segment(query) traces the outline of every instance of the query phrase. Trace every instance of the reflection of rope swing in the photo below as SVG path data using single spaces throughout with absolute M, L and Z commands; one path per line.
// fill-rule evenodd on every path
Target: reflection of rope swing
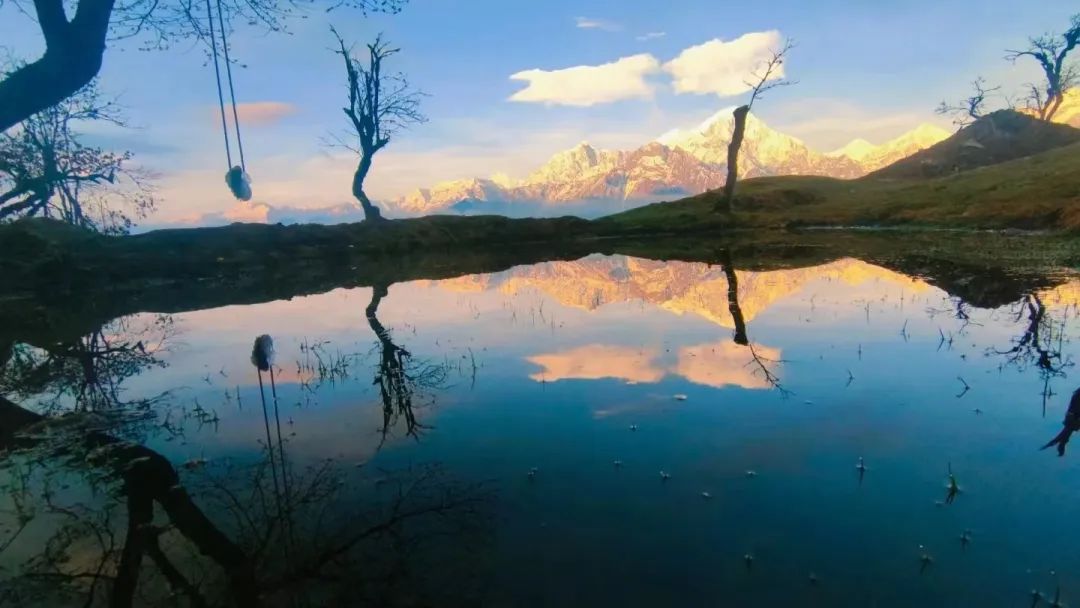
M 252 195 L 250 184 L 250 178 L 247 174 L 239 126 L 237 107 L 231 71 L 231 64 L 229 56 L 225 24 L 220 0 L 217 1 L 218 22 L 220 27 L 224 58 L 229 89 L 240 164 L 233 166 L 224 99 L 219 65 L 215 32 L 214 18 L 212 13 L 210 0 L 206 0 L 207 12 L 210 30 L 210 39 L 214 64 L 217 89 L 228 165 L 229 169 L 225 177 L 226 183 L 236 198 L 243 201 L 250 200 Z

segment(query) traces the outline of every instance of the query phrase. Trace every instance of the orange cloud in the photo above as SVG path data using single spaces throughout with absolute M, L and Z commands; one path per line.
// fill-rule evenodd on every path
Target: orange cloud
M 610 345 L 592 344 L 557 353 L 544 354 L 527 357 L 528 361 L 542 367 L 542 371 L 529 375 L 534 381 L 555 381 L 567 379 L 590 379 L 615 378 L 629 381 L 650 383 L 659 381 L 664 375 L 664 371 L 656 367 L 653 361 L 659 353 L 653 349 L 644 350 Z
M 540 366 L 542 370 L 528 376 L 535 381 L 555 381 L 573 379 L 591 380 L 613 378 L 632 382 L 657 383 L 669 374 L 680 376 L 692 383 L 712 387 L 737 386 L 748 389 L 769 389 L 770 385 L 758 368 L 752 365 L 753 356 L 749 348 L 725 341 L 680 348 L 675 365 L 661 365 L 656 361 L 660 356 L 659 350 L 654 348 L 642 349 L 611 345 L 591 344 L 556 353 L 541 354 L 527 357 L 527 361 Z M 781 349 L 755 345 L 754 349 L 762 361 L 766 361 L 774 374 L 780 369 Z
M 677 363 L 673 371 L 693 383 L 718 388 L 725 386 L 737 386 L 749 389 L 766 389 L 771 387 L 759 369 L 749 363 L 754 359 L 749 347 L 738 345 L 729 341 L 720 342 L 686 347 L 679 349 Z M 755 345 L 754 350 L 762 361 L 766 361 L 773 373 L 777 372 L 780 366 L 781 350 L 763 346 Z
M 267 126 L 279 122 L 286 117 L 296 113 L 297 107 L 290 103 L 271 101 L 260 101 L 258 102 L 249 102 L 237 104 L 237 112 L 242 127 L 249 126 Z M 226 105 L 226 119 L 231 127 L 233 119 L 231 108 Z M 220 109 L 215 108 L 211 111 L 215 121 L 220 121 Z

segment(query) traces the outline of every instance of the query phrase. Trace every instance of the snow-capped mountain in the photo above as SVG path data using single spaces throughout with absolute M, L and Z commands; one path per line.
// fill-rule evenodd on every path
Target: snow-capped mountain
M 821 175 L 848 178 L 864 174 L 857 162 L 845 157 L 831 157 L 812 150 L 800 140 L 771 129 L 764 122 L 752 115 L 748 115 L 739 160 L 739 177 L 751 177 L 769 175 Z M 734 119 L 730 108 L 719 112 L 696 128 L 688 131 L 674 130 L 660 137 L 658 141 L 665 145 L 686 151 L 702 162 L 726 166 L 727 149 L 734 126 Z
M 722 186 L 725 179 L 727 150 L 733 126 L 731 109 L 723 109 L 693 129 L 673 130 L 633 151 L 600 150 L 585 142 L 559 153 L 522 180 L 516 182 L 504 176 L 455 180 L 420 189 L 387 204 L 392 211 L 409 215 L 445 212 L 481 212 L 528 215 L 545 215 L 575 212 L 582 214 L 583 205 L 592 205 L 593 213 L 689 196 Z M 948 131 L 925 124 L 906 134 L 878 146 L 859 139 L 828 155 L 811 149 L 800 140 L 777 131 L 750 114 L 740 155 L 739 172 L 741 177 L 776 175 L 818 175 L 845 178 L 859 177 L 946 138 Z
M 882 168 L 942 141 L 952 135 L 949 131 L 933 125 L 923 124 L 913 130 L 880 145 L 875 145 L 862 139 L 856 139 L 843 147 L 829 153 L 829 157 L 851 160 L 859 166 L 860 175 Z

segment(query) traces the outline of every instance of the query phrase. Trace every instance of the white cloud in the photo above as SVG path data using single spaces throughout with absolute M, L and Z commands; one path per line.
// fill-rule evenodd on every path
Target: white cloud
M 654 32 L 648 32 L 644 34 L 637 36 L 636 39 L 638 41 L 647 41 L 655 39 L 662 38 L 666 36 L 666 32 L 660 31 Z
M 772 52 L 779 49 L 783 43 L 781 35 L 777 30 L 748 33 L 728 42 L 716 39 L 685 49 L 674 59 L 663 65 L 663 69 L 672 75 L 675 93 L 715 94 L 722 97 L 737 95 L 751 89 L 747 83 L 756 69 L 771 57 Z M 770 79 L 782 78 L 784 74 L 783 65 Z
M 621 58 L 613 62 L 595 66 L 579 66 L 557 70 L 532 69 L 512 74 L 510 79 L 528 82 L 527 86 L 510 97 L 510 101 L 531 102 L 577 106 L 587 106 L 635 98 L 652 98 L 655 89 L 645 77 L 660 70 L 659 60 L 649 54 L 639 54 Z
M 576 27 L 580 29 L 596 29 L 606 31 L 618 31 L 622 30 L 622 26 L 620 24 L 601 19 L 597 19 L 579 16 L 575 20 Z

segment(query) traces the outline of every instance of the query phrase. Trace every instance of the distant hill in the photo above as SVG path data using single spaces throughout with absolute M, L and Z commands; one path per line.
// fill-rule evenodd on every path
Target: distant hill
M 981 118 L 946 139 L 883 168 L 868 174 L 866 178 L 927 178 L 938 177 L 1026 157 L 1080 142 L 1080 130 L 1064 124 L 1048 123 L 1028 115 L 1010 110 L 999 110 Z

